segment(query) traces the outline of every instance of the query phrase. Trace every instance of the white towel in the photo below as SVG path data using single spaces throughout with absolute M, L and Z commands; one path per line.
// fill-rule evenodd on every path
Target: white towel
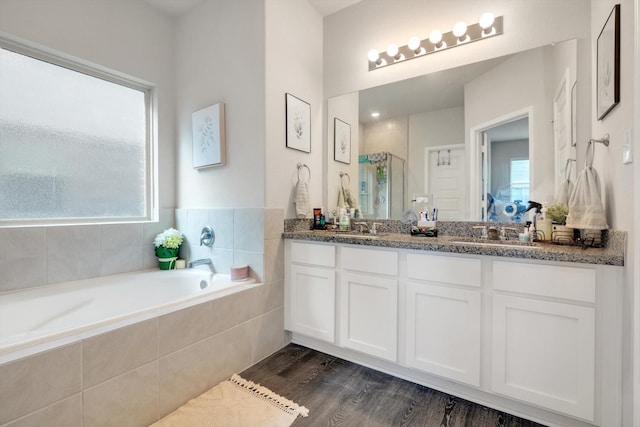
M 297 217 L 302 219 L 310 217 L 310 211 L 309 192 L 308 183 L 302 179 L 298 179 L 296 190 L 296 194 L 294 203 L 296 208 L 296 213 Z
M 570 228 L 593 230 L 599 230 L 608 229 L 605 211 L 601 200 L 600 185 L 599 178 L 596 170 L 592 167 L 593 157 L 593 145 L 587 149 L 587 159 L 585 169 L 578 175 L 574 189 L 569 198 L 569 213 L 567 217 L 566 226 Z M 589 153 L 589 148 L 591 148 L 591 153 Z

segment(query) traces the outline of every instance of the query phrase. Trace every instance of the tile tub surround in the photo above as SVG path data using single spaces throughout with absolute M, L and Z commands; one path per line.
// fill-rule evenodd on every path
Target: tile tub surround
M 153 268 L 157 268 L 157 260 L 155 256 L 152 242 L 156 235 L 174 224 L 174 209 L 160 209 L 160 222 L 148 223 L 110 224 L 96 225 L 70 225 L 27 227 L 0 227 L 0 292 L 27 288 Z
M 477 245 L 456 243 L 451 241 L 461 237 L 477 237 L 479 232 L 472 227 L 487 224 L 478 222 L 450 222 L 442 221 L 438 222 L 439 237 L 435 238 L 411 236 L 409 232 L 409 227 L 399 221 L 389 220 L 381 220 L 379 230 L 383 235 L 373 239 L 354 238 L 340 235 L 340 233 L 320 231 L 310 231 L 311 224 L 309 220 L 287 219 L 285 223 L 285 231 L 282 236 L 286 239 L 293 239 L 341 243 L 370 246 L 469 254 L 507 257 L 529 259 L 623 266 L 624 260 L 626 232 L 613 230 L 608 230 L 605 234 L 606 244 L 604 248 L 587 248 L 559 245 L 548 243 L 534 243 L 539 249 L 535 250 L 485 245 Z
M 231 265 L 250 265 L 250 276 L 261 282 L 268 282 L 272 280 L 270 274 L 274 269 L 272 264 L 274 255 L 271 251 L 281 239 L 281 235 L 284 230 L 284 210 L 280 209 L 260 208 L 216 208 L 210 209 L 186 208 L 176 210 L 176 227 L 185 234 L 185 243 L 181 246 L 179 257 L 191 260 L 211 257 L 215 271 L 224 274 L 229 274 Z M 207 225 L 211 226 L 215 234 L 215 241 L 213 247 L 200 246 L 200 236 L 202 228 Z
M 77 342 L 0 365 L 0 427 L 40 425 L 82 426 L 112 425 L 146 426 L 229 376 L 250 366 L 286 345 L 283 321 L 283 281 L 277 281 L 271 284 L 259 286 L 158 317 L 146 320 Z
M 180 209 L 166 208 L 160 210 L 160 222 L 143 223 L 0 228 L 0 292 L 148 269 L 157 268 L 157 261 L 152 243 L 155 236 L 169 227 L 176 227 L 185 234 L 186 244 L 182 246 L 180 256 L 185 259 L 212 258 L 216 271 L 227 275 L 232 264 L 249 264 L 251 276 L 260 282 L 268 282 L 272 279 L 266 275 L 275 270 L 273 263 L 273 254 L 264 249 L 276 247 L 283 231 L 284 211 L 280 209 L 249 208 L 245 209 Z M 216 240 L 213 249 L 199 246 L 200 231 L 204 225 L 211 225 L 216 233 Z

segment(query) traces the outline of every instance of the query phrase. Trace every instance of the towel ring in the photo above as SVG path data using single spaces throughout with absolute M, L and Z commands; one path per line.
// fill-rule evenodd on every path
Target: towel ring
M 348 187 L 350 184 L 350 178 L 349 174 L 344 172 L 340 172 L 341 183 L 342 183 L 343 177 L 346 176 L 348 180 L 347 183 Z
M 568 158 L 566 159 L 565 170 L 565 180 L 569 182 L 570 181 L 571 171 L 571 167 L 570 169 L 571 163 L 572 162 L 576 162 L 576 159 Z
M 300 179 L 300 171 L 302 168 L 306 168 L 308 170 L 309 176 L 308 180 L 310 181 L 311 177 L 311 174 L 310 169 L 306 164 L 302 163 L 297 163 L 298 175 L 298 179 Z
M 609 134 L 605 134 L 601 139 L 593 139 L 593 138 L 589 140 L 586 152 L 586 160 L 585 164 L 590 168 L 593 164 L 594 157 L 595 151 L 595 143 L 602 143 L 606 147 L 608 147 L 610 142 Z

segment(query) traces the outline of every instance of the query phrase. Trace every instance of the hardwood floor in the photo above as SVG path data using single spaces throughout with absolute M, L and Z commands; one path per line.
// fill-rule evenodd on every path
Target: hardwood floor
M 271 356 L 241 373 L 242 377 L 260 384 L 308 408 L 310 415 L 306 418 L 298 418 L 292 426 L 341 426 L 374 427 L 401 426 L 446 427 L 502 427 L 538 427 L 542 425 L 482 406 L 364 367 L 296 344 L 290 344 Z

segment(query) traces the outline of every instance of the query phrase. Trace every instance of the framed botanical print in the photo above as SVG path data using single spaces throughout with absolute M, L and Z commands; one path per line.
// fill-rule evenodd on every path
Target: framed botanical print
M 620 101 L 620 4 L 614 6 L 597 40 L 597 114 L 598 120 L 602 120 Z
M 347 164 L 351 164 L 351 128 L 349 124 L 337 118 L 334 118 L 334 160 L 340 162 Z
M 310 153 L 311 149 L 311 109 L 310 104 L 286 92 L 285 98 L 286 102 L 286 147 Z

